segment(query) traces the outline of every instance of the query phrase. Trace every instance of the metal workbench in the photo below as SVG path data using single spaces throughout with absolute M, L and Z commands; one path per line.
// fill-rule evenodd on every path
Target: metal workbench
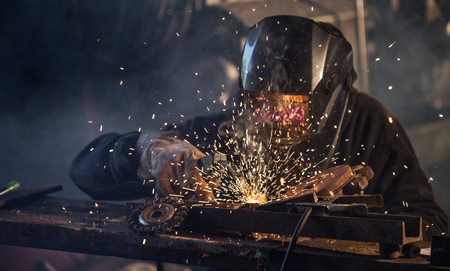
M 256 239 L 230 232 L 203 232 L 179 230 L 160 236 L 139 236 L 132 233 L 127 227 L 126 216 L 127 210 L 125 205 L 53 197 L 45 196 L 21 205 L 8 206 L 0 209 L 0 244 L 76 252 L 89 254 L 122 257 L 126 258 L 238 270 L 279 270 L 285 254 L 288 242 L 281 239 Z M 450 270 L 450 268 L 439 267 L 430 265 L 428 256 L 420 256 L 416 258 L 380 259 L 378 252 L 378 244 L 372 243 L 316 238 L 300 238 L 293 255 L 290 270 L 334 270 Z M 422 247 L 429 247 L 431 243 L 423 242 Z

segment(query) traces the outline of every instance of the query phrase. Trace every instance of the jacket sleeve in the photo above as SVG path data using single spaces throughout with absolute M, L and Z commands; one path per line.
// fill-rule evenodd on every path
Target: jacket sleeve
M 138 169 L 140 161 L 140 155 L 139 150 L 134 150 L 141 133 L 137 132 L 132 132 L 124 135 L 114 133 L 106 134 L 97 138 L 86 146 L 74 159 L 70 168 L 69 174 L 73 182 L 84 192 L 94 199 L 99 200 L 128 200 L 146 197 L 154 195 L 155 191 L 155 182 L 142 182 L 138 175 Z M 225 151 L 218 136 L 218 130 L 221 124 L 231 118 L 231 111 L 218 114 L 212 114 L 207 116 L 197 117 L 193 119 L 177 125 L 169 125 L 165 130 L 180 131 L 185 139 L 203 152 L 207 153 L 211 151 Z
M 90 143 L 75 157 L 70 168 L 69 174 L 73 182 L 84 192 L 94 199 L 99 200 L 130 200 L 150 196 L 154 191 L 151 183 L 144 184 L 137 178 L 137 169 L 139 161 L 139 155 L 135 149 L 135 145 L 141 133 L 135 132 L 122 135 L 116 134 L 106 134 L 99 137 Z
M 166 130 L 171 131 L 180 131 L 182 135 L 186 140 L 204 153 L 209 154 L 213 151 L 218 151 L 224 153 L 228 152 L 223 142 L 225 142 L 229 135 L 228 134 L 221 132 L 226 130 L 227 125 L 231 125 L 231 122 L 233 111 L 231 110 L 226 112 L 193 118 L 192 120 L 188 120 L 182 123 L 166 127 Z M 227 129 L 231 131 L 231 127 Z
M 448 230 L 448 217 L 436 201 L 433 189 L 419 163 L 412 146 L 402 126 L 389 110 L 379 101 L 368 94 L 360 93 L 353 108 L 347 114 L 349 119 L 343 131 L 339 148 L 341 163 L 347 163 L 351 165 L 363 164 L 371 167 L 374 172 L 374 176 L 365 190 L 365 194 L 382 194 L 384 201 L 384 207 L 376 211 L 386 213 L 422 216 L 423 220 L 423 227 L 424 239 L 429 240 L 431 236 L 447 234 Z

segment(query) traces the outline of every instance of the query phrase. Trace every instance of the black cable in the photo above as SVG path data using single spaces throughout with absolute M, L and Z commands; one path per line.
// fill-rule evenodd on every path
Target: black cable
M 292 235 L 291 240 L 290 242 L 282 264 L 281 271 L 283 271 L 287 270 L 288 262 L 289 264 L 289 259 L 296 244 L 299 236 L 304 226 L 312 211 L 312 207 L 306 207 Z

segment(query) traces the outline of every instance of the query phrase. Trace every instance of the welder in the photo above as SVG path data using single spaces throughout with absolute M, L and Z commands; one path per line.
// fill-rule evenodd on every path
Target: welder
M 94 140 L 75 158 L 70 170 L 70 176 L 77 186 L 94 199 L 103 200 L 126 200 L 159 195 L 183 194 L 187 198 L 197 197 L 202 200 L 215 200 L 212 185 L 203 179 L 199 171 L 200 161 L 206 154 L 217 152 L 228 153 L 230 148 L 226 143 L 232 137 L 236 143 L 243 139 L 250 140 L 269 150 L 270 156 L 278 155 L 278 161 L 286 161 L 295 153 L 288 163 L 291 170 L 278 172 L 284 178 L 298 179 L 314 174 L 332 166 L 342 164 L 371 166 L 374 176 L 365 190 L 364 194 L 382 194 L 385 206 L 375 211 L 384 213 L 417 215 L 423 218 L 425 240 L 434 235 L 445 235 L 448 231 L 448 217 L 436 201 L 432 187 L 420 166 L 411 144 L 401 124 L 379 100 L 364 92 L 359 92 L 352 86 L 357 77 L 353 67 L 352 47 L 339 30 L 332 25 L 294 16 L 276 16 L 263 19 L 250 29 L 244 47 L 240 72 L 241 97 L 236 98 L 235 103 L 243 102 L 243 109 L 235 109 L 194 119 L 167 127 L 167 131 L 146 131 L 123 134 L 106 134 Z

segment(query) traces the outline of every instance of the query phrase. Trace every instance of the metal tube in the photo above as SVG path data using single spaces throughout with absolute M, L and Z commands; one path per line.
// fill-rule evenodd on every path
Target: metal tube
M 364 4 L 364 0 L 356 0 L 357 25 L 358 35 L 358 48 L 360 63 L 361 91 L 369 92 L 369 80 L 367 72 L 368 68 L 367 57 L 366 41 L 365 26 L 365 17 Z

